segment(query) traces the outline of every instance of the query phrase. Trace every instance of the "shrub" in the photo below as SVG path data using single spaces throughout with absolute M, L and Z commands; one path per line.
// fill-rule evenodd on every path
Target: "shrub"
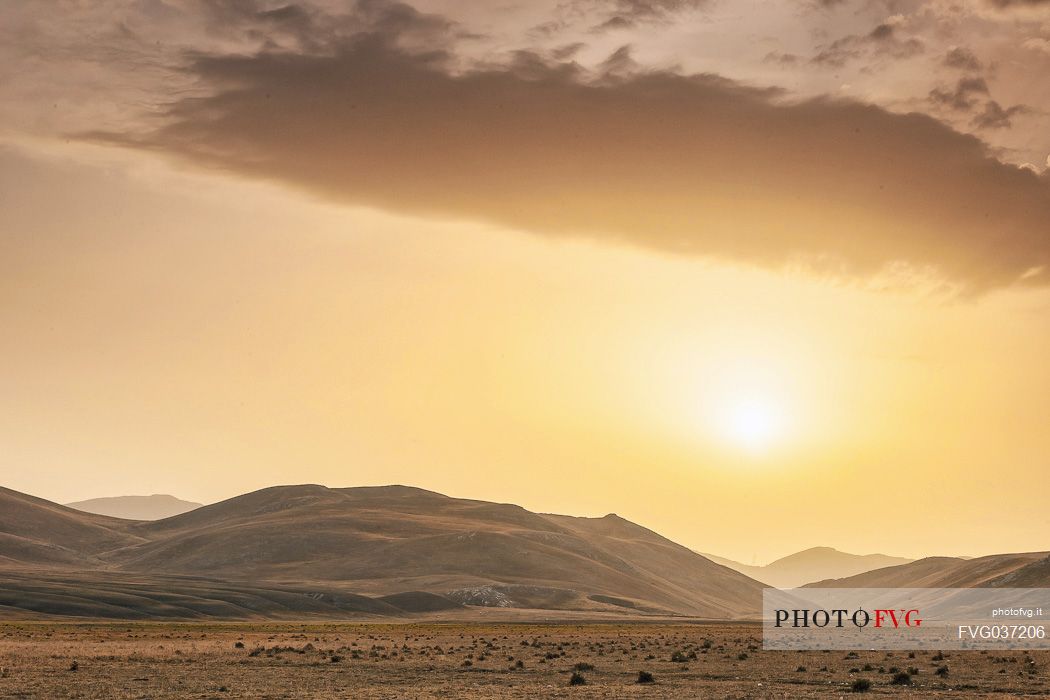
M 591 664 L 586 662 L 581 662 L 574 665 L 574 670 L 582 672 L 585 671 L 593 671 L 595 667 Z
M 949 668 L 946 666 L 940 666 L 935 670 L 935 674 L 942 677 L 947 676 L 949 672 Z
M 74 660 L 73 660 L 71 664 L 70 663 L 69 671 L 74 672 L 78 671 L 79 667 L 79 665 L 78 661 Z
M 738 654 L 737 659 L 741 661 L 747 660 L 749 658 L 747 653 L 745 652 L 740 652 L 742 653 Z
M 677 650 L 673 652 L 670 658 L 671 661 L 677 663 L 684 663 L 688 661 L 688 657 L 683 651 Z
M 242 641 L 237 641 L 234 645 L 234 647 L 238 649 L 242 649 L 246 647 Z
M 639 684 L 650 684 L 655 683 L 655 679 L 652 673 L 644 670 L 638 671 L 638 677 L 636 682 Z
M 574 686 L 585 685 L 587 682 L 584 676 L 577 672 L 573 672 L 569 680 L 569 685 Z
M 796 668 L 796 672 L 803 673 L 807 671 L 807 667 L 801 665 Z
M 851 691 L 857 693 L 865 692 L 869 691 L 872 685 L 870 681 L 866 679 L 860 678 L 853 681 L 851 685 Z
M 912 682 L 910 674 L 906 672 L 897 672 L 893 677 L 890 684 L 897 685 L 910 685 Z

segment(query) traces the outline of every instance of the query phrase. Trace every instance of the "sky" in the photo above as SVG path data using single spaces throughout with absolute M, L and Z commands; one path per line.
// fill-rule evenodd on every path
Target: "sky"
M 61 502 L 113 495 L 163 493 L 208 503 L 274 484 L 320 483 L 335 487 L 403 483 L 462 497 L 517 503 L 531 510 L 593 516 L 615 512 L 698 550 L 758 564 L 813 545 L 912 557 L 1045 550 L 1050 540 L 1050 430 L 1050 3 L 1045 0 L 544 0 L 490 3 L 287 0 L 14 0 L 0 7 L 0 485 Z

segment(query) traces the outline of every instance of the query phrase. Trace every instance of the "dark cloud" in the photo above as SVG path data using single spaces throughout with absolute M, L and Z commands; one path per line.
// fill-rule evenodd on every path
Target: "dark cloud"
M 1047 282 L 1047 275 L 1031 273 L 1050 262 L 1050 184 L 1044 176 L 999 162 L 982 142 L 921 114 L 900 115 L 854 102 L 818 99 L 785 105 L 780 91 L 746 86 L 715 76 L 633 70 L 626 51 L 617 55 L 615 72 L 594 74 L 532 53 L 519 53 L 509 63 L 466 70 L 451 65 L 450 51 L 406 49 L 397 33 L 371 31 L 314 53 L 279 51 L 197 57 L 186 70 L 214 91 L 209 96 L 178 100 L 168 109 L 164 126 L 138 135 L 93 134 L 94 139 L 173 154 L 207 167 L 294 185 L 334 200 L 421 216 L 483 220 L 545 235 L 581 235 L 678 254 L 711 256 L 774 267 L 799 258 L 830 261 L 863 276 L 900 261 L 937 269 L 970 290 L 981 291 L 1018 281 Z
M 1024 8 L 1045 7 L 1050 6 L 1050 0 L 986 0 L 990 4 L 1002 9 L 1015 8 Z
M 812 59 L 813 63 L 839 68 L 851 61 L 864 57 L 904 59 L 912 57 L 923 52 L 925 47 L 922 41 L 915 37 L 901 38 L 896 28 L 890 24 L 884 23 L 877 26 L 866 35 L 850 35 L 839 39 L 823 47 Z
M 967 77 L 959 80 L 953 88 L 936 88 L 930 91 L 928 98 L 934 104 L 950 108 L 956 111 L 969 111 L 975 107 L 979 99 L 989 95 L 989 89 L 985 79 L 978 77 Z
M 975 127 L 982 129 L 999 129 L 1011 127 L 1013 117 L 1031 111 L 1026 105 L 1015 105 L 1004 109 L 997 101 L 989 100 L 985 105 L 983 111 L 974 117 L 973 123 Z
M 979 129 L 1002 129 L 1011 127 L 1013 117 L 1030 112 L 1030 108 L 1025 105 L 1014 105 L 1006 109 L 990 97 L 990 92 L 986 81 L 980 77 L 975 76 L 959 79 L 954 88 L 936 88 L 930 91 L 928 98 L 935 106 L 947 108 L 955 112 L 970 113 L 983 103 L 983 109 L 972 118 L 972 126 Z
M 799 56 L 791 53 L 769 52 L 763 59 L 763 63 L 780 64 L 778 65 L 790 66 L 798 64 L 800 60 Z
M 708 0 L 610 0 L 602 3 L 609 6 L 607 19 L 593 29 L 598 32 L 621 29 L 629 29 L 643 23 L 665 21 L 682 12 L 697 9 L 706 4 Z M 578 5 L 592 5 L 595 0 L 578 0 Z
M 631 29 L 635 27 L 637 21 L 621 15 L 615 15 L 593 28 L 595 32 L 600 32 Z
M 615 0 L 616 14 L 635 19 L 658 19 L 683 11 L 696 9 L 705 4 L 707 0 Z
M 967 71 L 978 71 L 982 68 L 982 64 L 972 51 L 963 47 L 954 47 L 945 55 L 944 64 L 949 67 Z

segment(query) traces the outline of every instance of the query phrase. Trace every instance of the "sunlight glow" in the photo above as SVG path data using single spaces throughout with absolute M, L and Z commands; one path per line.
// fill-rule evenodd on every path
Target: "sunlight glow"
M 783 437 L 785 430 L 785 418 L 782 408 L 768 398 L 760 397 L 739 397 L 729 402 L 725 409 L 721 426 L 724 436 L 735 444 L 748 450 L 757 452 L 767 449 Z

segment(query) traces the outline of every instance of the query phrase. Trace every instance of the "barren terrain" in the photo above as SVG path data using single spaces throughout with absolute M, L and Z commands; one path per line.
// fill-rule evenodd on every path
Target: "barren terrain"
M 1050 691 L 1049 652 L 994 652 L 914 652 L 763 652 L 760 627 L 744 623 L 721 624 L 575 623 L 443 623 L 434 621 L 410 624 L 366 623 L 311 624 L 83 623 L 8 622 L 0 626 L 0 698 L 538 698 L 675 698 L 690 697 L 765 698 L 836 697 L 848 694 L 858 678 L 871 681 L 867 695 L 978 697 L 1045 695 Z M 652 674 L 653 683 L 638 683 L 640 670 Z M 575 668 L 586 683 L 569 686 Z

